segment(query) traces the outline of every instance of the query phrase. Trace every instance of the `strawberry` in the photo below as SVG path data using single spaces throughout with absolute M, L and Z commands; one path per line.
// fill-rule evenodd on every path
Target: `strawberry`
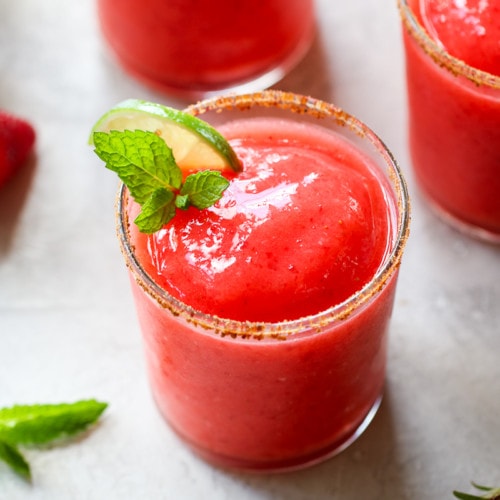
M 0 110 L 0 186 L 6 183 L 25 162 L 27 158 L 32 151 L 35 139 L 35 132 L 33 127 L 27 121 L 2 110 Z

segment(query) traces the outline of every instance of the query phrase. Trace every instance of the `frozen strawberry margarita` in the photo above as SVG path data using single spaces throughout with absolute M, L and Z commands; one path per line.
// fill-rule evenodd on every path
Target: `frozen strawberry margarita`
M 230 185 L 218 203 L 206 210 L 188 209 L 151 236 L 139 233 L 132 222 L 138 207 L 122 192 L 122 243 L 126 254 L 132 252 L 132 284 L 144 337 L 152 389 L 158 406 L 172 427 L 202 456 L 224 466 L 261 470 L 280 470 L 310 464 L 345 447 L 367 425 L 379 403 L 385 379 L 387 328 L 393 302 L 399 261 L 408 225 L 404 184 L 390 158 L 379 143 L 370 155 L 341 134 L 329 128 L 348 129 L 335 124 L 335 118 L 346 120 L 346 115 L 325 107 L 325 121 L 306 122 L 301 116 L 282 109 L 283 117 L 245 117 L 250 112 L 228 111 L 230 122 L 217 126 L 242 160 L 243 172 L 229 175 Z M 295 102 L 291 96 L 271 93 L 276 109 L 290 103 L 297 108 L 320 104 Z M 235 98 L 225 104 L 245 109 L 245 98 Z M 259 107 L 257 96 L 250 106 Z M 214 107 L 224 109 L 220 101 Z M 205 111 L 203 105 L 193 111 Z
M 406 51 L 409 110 L 409 141 L 416 178 L 431 202 L 446 219 L 473 234 L 494 241 L 500 241 L 500 25 L 500 0 L 443 1 L 439 0 L 401 0 L 400 5 L 404 27 L 403 34 Z
M 256 80 L 255 90 L 275 83 L 304 55 L 312 40 L 314 29 L 314 12 L 312 0 L 215 0 L 208 1 L 184 0 L 98 0 L 97 5 L 100 24 L 105 39 L 122 65 L 128 72 L 156 88 L 169 92 L 204 94 L 225 89 L 236 88 Z

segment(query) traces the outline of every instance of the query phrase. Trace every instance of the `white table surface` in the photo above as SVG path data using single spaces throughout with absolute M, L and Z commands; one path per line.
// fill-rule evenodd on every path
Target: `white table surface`
M 345 452 L 323 464 L 301 472 L 271 476 L 230 473 L 213 468 L 192 455 L 163 422 L 151 400 L 144 369 L 141 341 L 124 267 L 114 232 L 115 175 L 105 170 L 86 142 L 91 125 L 105 110 L 126 97 L 138 97 L 183 107 L 185 103 L 151 92 L 126 76 L 110 57 L 99 35 L 93 0 L 0 0 L 0 106 L 30 119 L 38 133 L 35 159 L 0 194 L 0 407 L 23 403 L 72 401 L 92 397 L 111 403 L 99 426 L 78 442 L 42 451 L 25 451 L 33 470 L 33 484 L 27 484 L 0 462 L 0 499 L 109 499 L 251 499 L 324 500 L 447 499 L 454 488 L 470 491 L 469 482 L 500 483 L 500 248 L 468 239 L 440 222 L 428 209 L 414 186 L 406 143 L 406 111 L 403 56 L 396 1 L 366 0 L 318 0 L 318 39 L 306 59 L 276 87 L 332 101 L 369 124 L 387 142 L 406 173 L 413 202 L 412 231 L 402 268 L 391 330 L 387 388 L 382 408 L 365 434 Z

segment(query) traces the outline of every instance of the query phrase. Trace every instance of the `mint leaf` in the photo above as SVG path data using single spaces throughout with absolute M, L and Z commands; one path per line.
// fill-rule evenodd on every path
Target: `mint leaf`
M 221 198 L 224 191 L 230 184 L 219 171 L 204 170 L 188 176 L 182 184 L 182 171 L 176 163 L 171 149 L 160 136 L 152 132 L 138 130 L 132 131 L 128 130 L 120 131 L 113 130 L 108 133 L 102 132 L 94 132 L 93 139 L 96 154 L 106 163 L 106 167 L 116 173 L 127 187 L 132 197 L 141 207 L 141 211 L 134 222 L 142 233 L 154 233 L 174 217 L 176 208 L 185 209 L 193 206 L 201 210 L 210 207 Z
M 15 445 L 42 445 L 57 439 L 71 436 L 83 430 L 96 421 L 108 405 L 94 400 L 85 400 L 74 403 L 64 404 L 34 405 L 17 405 L 10 408 L 0 409 L 0 439 Z
M 176 196 L 175 201 L 175 206 L 183 210 L 187 210 L 189 208 L 190 204 L 189 196 L 187 195 L 182 195 L 180 194 Z
M 52 404 L 18 405 L 8 408 L 0 409 L 0 459 L 6 463 L 17 473 L 27 479 L 31 478 L 30 466 L 19 450 L 18 445 L 30 446 L 47 444 L 55 440 L 71 436 L 86 429 L 95 422 L 107 407 L 107 403 L 99 402 L 93 399 L 79 401 L 74 403 Z
M 190 204 L 200 209 L 208 208 L 221 198 L 223 192 L 229 185 L 229 181 L 222 176 L 220 172 L 206 170 L 189 175 L 186 179 L 184 184 L 181 189 L 180 194 L 188 197 Z
M 113 130 L 109 133 L 95 132 L 93 138 L 96 153 L 106 164 L 107 168 L 117 173 L 120 178 L 127 186 L 135 201 L 142 205 L 150 197 L 152 192 L 161 187 L 170 190 L 180 189 L 182 180 L 182 172 L 175 162 L 172 152 L 163 139 L 153 132 L 138 130 L 134 131 L 126 130 L 122 132 Z
M 484 495 L 480 496 L 470 494 L 462 492 L 457 491 L 453 491 L 453 495 L 457 498 L 464 500 L 483 500 L 487 499 L 494 500 L 500 500 L 500 488 L 495 487 L 483 486 L 473 482 L 471 484 L 477 489 L 486 492 Z
M 484 491 L 490 492 L 495 492 L 498 494 L 500 494 L 500 488 L 497 488 L 489 486 L 480 485 L 472 481 L 471 484 L 477 489 Z
M 4 461 L 7 465 L 11 467 L 14 471 L 26 479 L 31 479 L 31 474 L 30 467 L 28 463 L 18 449 L 13 445 L 6 441 L 0 439 L 0 460 Z
M 484 497 L 480 497 L 475 495 L 472 495 L 465 493 L 454 491 L 453 493 L 455 497 L 461 500 L 484 500 Z
M 162 226 L 170 221 L 175 216 L 175 196 L 173 192 L 163 188 L 159 188 L 153 192 L 142 206 L 142 211 L 136 218 L 134 221 L 141 232 L 148 233 L 152 233 L 159 230 Z

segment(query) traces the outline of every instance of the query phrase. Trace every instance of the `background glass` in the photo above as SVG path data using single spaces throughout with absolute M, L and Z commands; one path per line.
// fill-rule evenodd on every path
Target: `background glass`
M 446 221 L 472 235 L 500 243 L 500 77 L 476 69 L 453 57 L 429 37 L 415 15 L 416 1 L 398 0 L 403 24 L 403 35 L 406 57 L 409 121 L 409 144 L 416 179 L 431 204 Z
M 165 92 L 201 96 L 230 90 L 241 91 L 259 90 L 275 83 L 305 54 L 313 38 L 314 26 L 314 8 L 312 0 L 99 0 L 97 4 L 101 29 L 109 45 L 121 64 L 128 72 L 151 86 Z

